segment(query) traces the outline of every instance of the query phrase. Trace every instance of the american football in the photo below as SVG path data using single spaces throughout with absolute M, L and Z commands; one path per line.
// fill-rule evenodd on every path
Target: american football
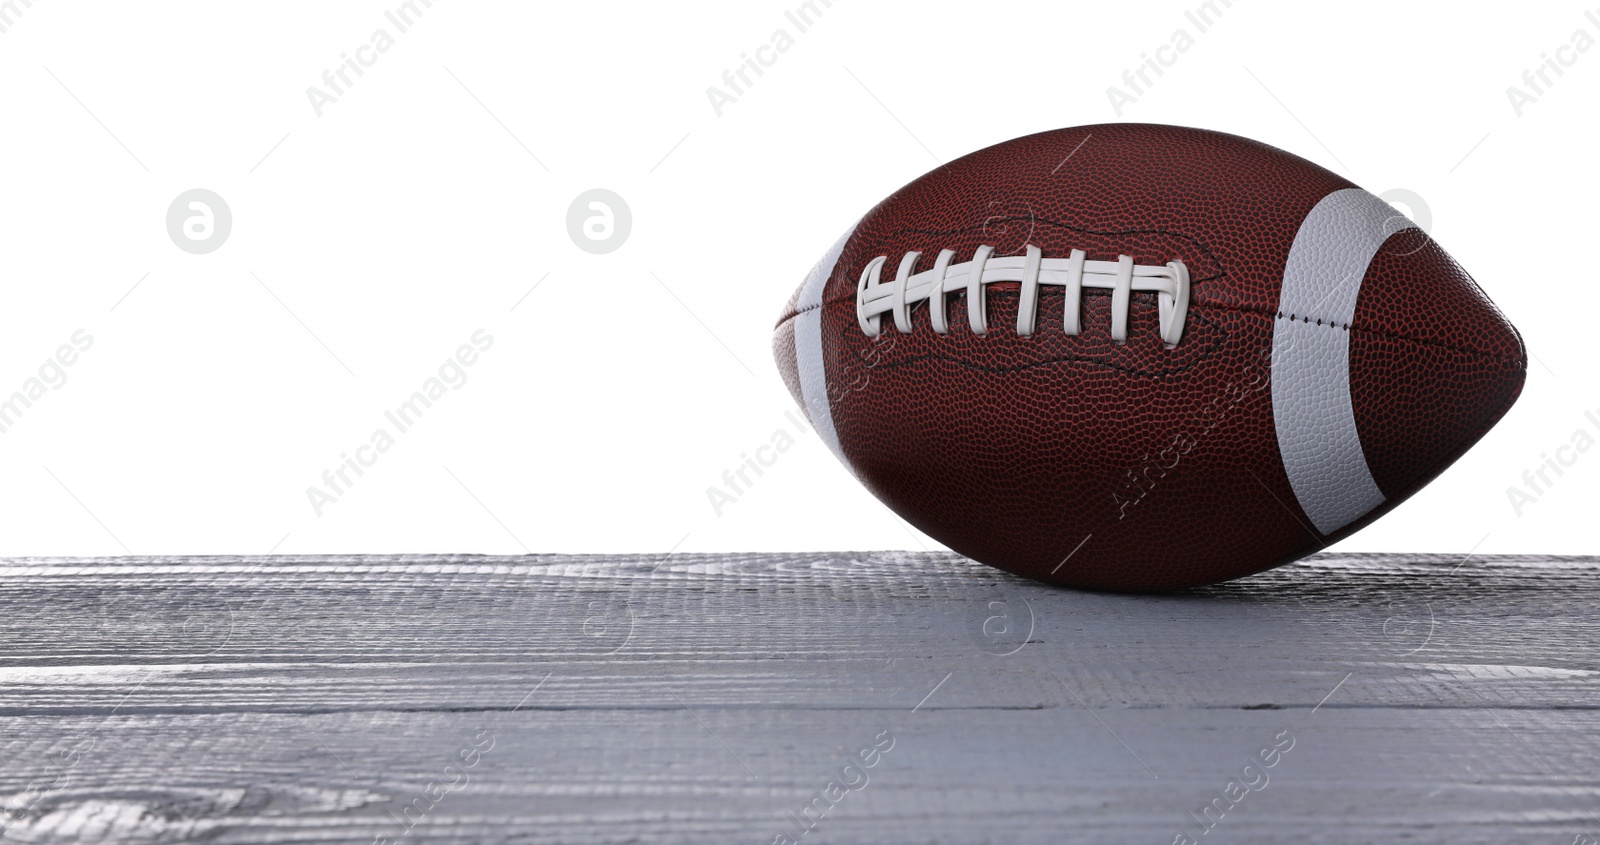
M 1111 124 L 1050 131 L 1005 142 L 945 164 L 897 191 L 861 217 L 811 270 L 784 310 L 773 337 L 779 372 L 822 440 L 863 485 L 911 524 L 960 554 L 1013 573 L 1079 588 L 1125 591 L 1169 590 L 1237 578 L 1296 560 L 1357 531 L 1417 491 L 1476 443 L 1512 406 L 1525 382 L 1526 354 L 1519 334 L 1458 264 L 1398 210 L 1330 170 L 1265 144 L 1213 131 L 1145 124 Z

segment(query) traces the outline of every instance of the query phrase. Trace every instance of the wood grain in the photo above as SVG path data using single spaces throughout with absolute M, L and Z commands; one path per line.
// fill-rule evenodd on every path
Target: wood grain
M 36 842 L 428 842 L 540 843 L 1145 842 L 1584 842 L 1600 838 L 1600 558 L 1326 555 L 1239 582 L 1173 596 L 1131 597 L 1066 591 L 1025 582 L 946 554 L 844 553 L 824 555 L 18 559 L 0 562 L 0 818 L 6 840 Z

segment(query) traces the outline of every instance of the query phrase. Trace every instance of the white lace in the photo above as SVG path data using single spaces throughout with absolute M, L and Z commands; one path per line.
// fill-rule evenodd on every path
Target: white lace
M 1160 266 L 1137 265 L 1125 254 L 1116 261 L 1086 261 L 1084 251 L 1073 249 L 1068 258 L 1043 258 L 1040 248 L 1029 244 L 1024 255 L 991 258 L 993 246 L 978 246 L 971 261 L 953 264 L 954 250 L 941 250 L 931 270 L 910 274 L 921 252 L 908 252 L 902 258 L 895 278 L 886 284 L 879 279 L 888 256 L 876 257 L 864 269 L 857 285 L 857 315 L 862 332 L 871 337 L 879 336 L 882 314 L 892 312 L 896 329 L 903 334 L 912 331 L 910 312 L 913 305 L 928 299 L 931 324 L 936 333 L 948 334 L 945 295 L 963 291 L 967 294 L 969 323 L 973 332 L 982 335 L 987 331 L 984 285 L 1002 282 L 1021 282 L 1021 294 L 1016 327 L 1019 336 L 1030 336 L 1034 331 L 1041 284 L 1065 287 L 1064 331 L 1068 335 L 1079 335 L 1082 288 L 1112 290 L 1111 335 L 1116 343 L 1125 343 L 1132 291 L 1158 293 L 1160 336 L 1169 348 L 1181 341 L 1190 295 L 1190 277 L 1184 263 L 1176 260 Z

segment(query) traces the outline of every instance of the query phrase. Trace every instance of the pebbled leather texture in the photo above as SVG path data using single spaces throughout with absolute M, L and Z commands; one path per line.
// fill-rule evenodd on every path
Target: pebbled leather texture
M 1442 250 L 1416 231 L 1391 236 L 1370 263 L 1350 327 L 1313 327 L 1348 333 L 1352 408 L 1364 456 L 1385 499 L 1367 515 L 1328 535 L 1317 531 L 1298 502 L 1279 455 L 1272 401 L 1272 348 L 1284 265 L 1302 221 L 1324 196 L 1355 186 L 1310 162 L 1263 144 L 1221 133 L 1175 127 L 1121 124 L 1064 129 L 1016 139 L 951 162 L 898 190 L 860 220 L 824 287 L 817 324 L 832 423 L 846 464 L 875 495 L 917 527 L 961 554 L 1009 571 L 1076 587 L 1134 591 L 1171 589 L 1236 578 L 1299 558 L 1355 530 L 1391 508 L 1454 460 L 1508 409 L 1521 385 L 1526 359 L 1513 329 Z M 1030 242 L 1052 258 L 1083 248 L 1090 259 L 1113 260 L 1124 253 L 1143 265 L 1182 260 L 1190 269 L 1194 289 L 1182 343 L 1170 350 L 1160 341 L 1155 294 L 1133 294 L 1126 345 L 1111 341 L 1111 291 L 1087 290 L 1082 295 L 1082 335 L 1063 333 L 1061 289 L 1044 288 L 1034 335 L 1016 336 L 1017 285 L 993 285 L 987 296 L 988 333 L 971 333 L 963 293 L 947 297 L 948 335 L 933 332 L 925 303 L 913 310 L 910 334 L 887 327 L 877 339 L 863 336 L 855 317 L 855 280 L 874 257 L 922 252 L 913 272 L 929 269 L 942 248 L 966 260 L 980 244 L 993 246 L 995 256 L 1020 254 Z M 774 337 L 774 352 L 791 392 L 797 392 L 795 299 L 790 300 Z
M 1351 335 L 1351 394 L 1369 468 L 1380 489 L 1391 499 L 1403 499 L 1437 475 L 1492 427 L 1521 393 L 1528 358 L 1519 334 L 1470 277 L 1444 250 L 1431 240 L 1419 242 L 1403 233 L 1391 237 L 1367 269 Z

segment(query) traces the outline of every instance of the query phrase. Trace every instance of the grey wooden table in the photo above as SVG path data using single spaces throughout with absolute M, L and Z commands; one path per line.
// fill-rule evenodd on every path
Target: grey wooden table
M 1600 840 L 1600 585 L 1600 559 L 1324 556 L 1239 582 L 1175 596 L 1127 597 L 1048 589 L 942 554 L 869 553 L 798 556 L 221 558 L 0 561 L 0 818 L 6 840 L 34 842 L 746 842 L 1538 842 L 1566 845 Z

